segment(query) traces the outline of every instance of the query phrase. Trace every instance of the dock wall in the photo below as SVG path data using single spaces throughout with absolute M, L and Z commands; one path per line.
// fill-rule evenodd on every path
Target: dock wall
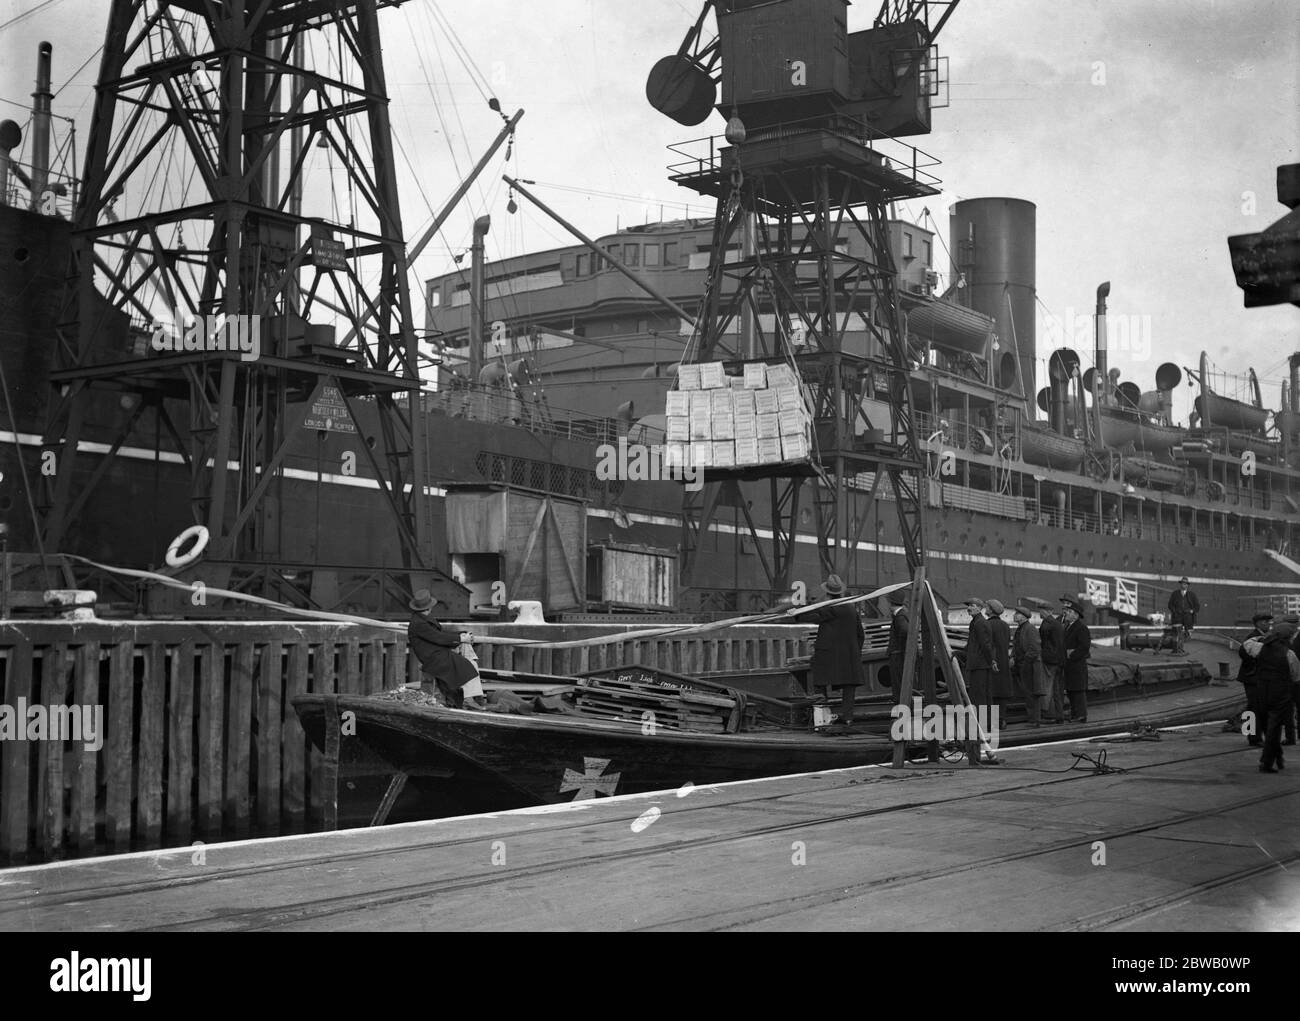
M 0 670 L 3 676 L 0 710 L 0 866 L 321 829 L 323 814 L 323 757 L 308 742 L 289 701 L 299 692 L 371 694 L 418 678 L 418 662 L 408 654 L 404 630 L 327 623 L 31 622 L 0 622 Z M 590 638 L 594 643 L 561 649 L 476 644 L 481 667 L 567 674 L 638 660 L 684 673 L 776 666 L 810 651 L 804 626 L 739 626 L 703 636 L 621 640 L 596 645 L 594 641 L 647 627 L 603 624 L 526 626 L 476 623 L 468 626 L 478 638 L 494 635 L 559 641 Z

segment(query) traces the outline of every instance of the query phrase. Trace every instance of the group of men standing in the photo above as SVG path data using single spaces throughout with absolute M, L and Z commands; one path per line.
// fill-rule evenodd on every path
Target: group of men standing
M 1077 599 L 1063 595 L 1059 612 L 1041 611 L 1042 626 L 1031 623 L 1037 609 L 1023 604 L 1014 607 L 1014 635 L 1004 618 L 1006 607 L 1000 600 L 971 597 L 965 604 L 972 616 L 965 657 L 965 676 L 972 705 L 999 708 L 999 718 L 1005 721 L 1006 704 L 1016 698 L 1024 700 L 1030 726 L 1065 723 L 1067 698 L 1072 722 L 1087 722 L 1087 684 L 1092 635 L 1083 620 L 1083 608 Z M 900 696 L 904 661 L 911 627 L 901 595 L 895 598 L 888 649 L 890 675 L 896 698 Z
M 1252 621 L 1254 628 L 1239 650 L 1241 662 L 1238 677 L 1245 689 L 1248 713 L 1253 714 L 1254 726 L 1248 729 L 1248 744 L 1261 746 L 1260 772 L 1273 773 L 1285 767 L 1283 746 L 1296 744 L 1296 709 L 1300 702 L 1300 639 L 1296 621 L 1288 619 L 1275 626 L 1273 613 L 1263 611 L 1255 614 Z
M 1065 723 L 1067 697 L 1072 721 L 1087 722 L 1087 668 L 1091 647 L 1091 635 L 1083 619 L 1083 608 L 1076 598 L 1063 595 L 1059 613 L 1042 612 L 1042 626 L 1032 624 L 1035 608 L 1022 604 L 1014 607 L 1014 637 L 1004 619 L 1005 607 L 1001 600 L 972 597 L 965 602 L 972 618 L 966 654 L 966 668 L 972 704 L 1000 708 L 1000 718 L 1005 719 L 1006 702 L 1018 697 L 1024 701 L 1030 726 Z

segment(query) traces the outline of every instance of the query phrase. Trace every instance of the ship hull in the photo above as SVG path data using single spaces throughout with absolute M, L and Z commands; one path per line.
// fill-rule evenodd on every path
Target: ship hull
M 508 810 L 606 796 L 667 791 L 680 788 L 887 763 L 895 750 L 885 723 L 874 733 L 804 731 L 744 734 L 644 733 L 640 725 L 565 716 L 519 716 L 448 709 L 374 697 L 305 695 L 293 699 L 293 705 L 312 743 L 323 750 L 325 727 L 338 713 L 354 713 L 357 741 L 396 771 L 405 771 L 426 799 L 423 811 L 432 816 Z M 1184 682 L 1155 691 L 1099 694 L 1090 701 L 1089 722 L 1037 728 L 1018 725 L 1001 730 L 999 747 L 1090 737 L 1140 725 L 1169 726 L 1226 718 L 1245 706 L 1239 686 L 1212 686 L 1190 669 Z M 913 754 L 925 757 L 924 744 L 913 744 Z

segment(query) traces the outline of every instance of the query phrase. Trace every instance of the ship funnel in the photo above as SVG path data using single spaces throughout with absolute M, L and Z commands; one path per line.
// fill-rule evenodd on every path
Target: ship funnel
M 47 187 L 49 175 L 49 156 L 51 125 L 51 111 L 53 94 L 51 90 L 52 46 L 49 42 L 41 42 L 38 48 L 38 61 L 36 91 L 32 93 L 33 100 L 32 113 L 32 138 L 31 207 L 33 211 L 39 211 L 42 204 L 42 197 Z
M 1103 380 L 1108 379 L 1108 359 L 1106 309 L 1106 299 L 1110 292 L 1110 282 L 1107 281 L 1098 286 L 1096 293 L 1096 307 L 1094 324 L 1095 336 L 1095 357 L 1094 361 L 1098 375 Z M 1104 403 L 1108 402 L 1108 395 L 1103 392 L 1102 399 Z M 1089 392 L 1095 392 L 1092 385 L 1088 385 Z
M 21 143 L 22 137 L 21 129 L 15 121 L 6 119 L 0 122 L 0 205 L 9 205 L 9 182 L 11 151 Z

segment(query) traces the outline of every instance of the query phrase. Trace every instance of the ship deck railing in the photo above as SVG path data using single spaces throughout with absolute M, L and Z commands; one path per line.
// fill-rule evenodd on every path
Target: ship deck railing
M 33 196 L 30 187 L 17 175 L 16 170 L 30 181 L 33 165 L 10 158 L 7 185 L 0 194 L 0 205 L 27 210 L 39 215 L 50 216 L 70 221 L 74 214 L 79 188 L 79 179 L 51 166 L 47 173 L 46 183 L 41 196 Z

